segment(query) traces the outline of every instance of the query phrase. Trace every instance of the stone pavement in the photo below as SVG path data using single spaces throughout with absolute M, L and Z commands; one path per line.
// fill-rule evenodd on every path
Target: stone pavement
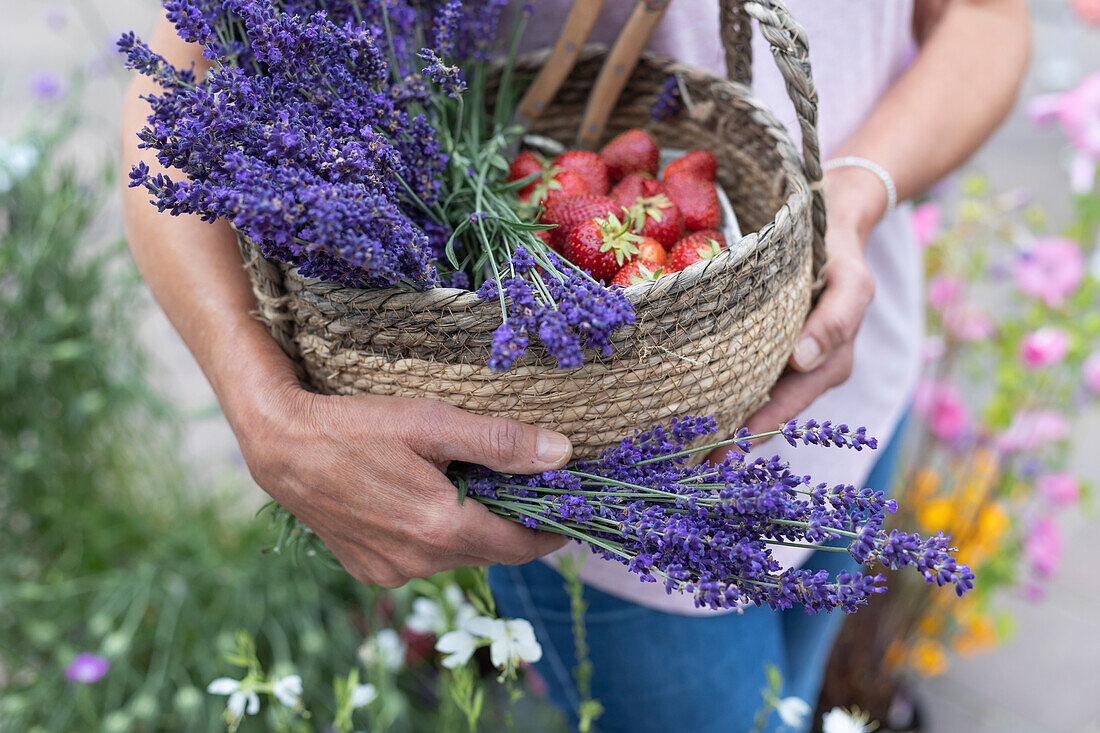
M 1044 599 L 1038 602 L 1009 598 L 1004 602 L 1017 613 L 1015 639 L 991 654 L 956 662 L 944 677 L 923 682 L 918 689 L 927 706 L 931 733 L 1100 733 L 1100 636 L 1090 625 L 1100 616 L 1100 545 L 1088 542 L 1097 521 L 1095 514 L 1072 518 L 1067 524 L 1067 561 Z M 119 32 L 132 28 L 140 32 L 150 28 L 159 6 L 154 0 L 58 0 L 54 2 L 0 0 L 0 135 L 11 136 L 35 120 L 28 117 L 28 79 L 42 68 L 62 74 L 78 66 L 86 69 L 85 114 L 77 145 L 88 161 L 98 161 L 115 145 L 119 97 L 126 80 L 119 74 L 105 72 L 112 62 L 105 57 Z M 142 333 L 158 354 L 158 384 L 192 416 L 185 447 L 209 481 L 244 474 L 232 436 L 203 377 L 162 315 L 152 308 Z M 1035 132 L 1018 111 L 970 166 L 991 176 L 1000 191 L 1022 186 L 1032 189 L 1058 222 L 1067 212 L 1063 146 L 1056 132 Z M 1027 89 L 1029 94 L 1066 84 L 1085 72 L 1100 68 L 1100 33 L 1074 27 L 1062 0 L 1035 0 L 1032 8 L 1036 21 L 1036 60 Z M 1083 438 L 1076 457 L 1079 469 L 1096 483 L 1100 476 L 1100 454 L 1092 448 L 1095 438 Z M 1082 436 L 1095 436 L 1100 426 L 1100 416 L 1080 427 Z M 105 216 L 117 216 L 117 202 L 112 201 Z M 246 503 L 260 501 L 260 491 L 255 488 Z

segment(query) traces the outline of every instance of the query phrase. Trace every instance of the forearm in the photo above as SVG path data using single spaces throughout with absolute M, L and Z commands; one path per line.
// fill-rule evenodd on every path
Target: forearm
M 916 62 L 892 87 L 860 127 L 834 155 L 857 155 L 880 163 L 894 178 L 901 200 L 921 192 L 969 158 L 1006 117 L 1014 103 L 1029 58 L 1029 26 L 1027 6 L 1023 0 L 948 0 L 924 41 Z M 831 223 L 850 225 L 865 236 L 886 211 L 887 198 L 881 182 L 872 173 L 857 169 L 837 169 L 830 172 L 827 187 Z
M 173 217 L 156 211 L 145 188 L 124 189 L 123 206 L 125 226 L 132 254 L 148 286 L 202 368 L 227 412 L 240 408 L 241 385 L 295 383 L 292 364 L 260 323 L 250 315 L 256 303 L 231 229 L 226 223 L 207 224 L 192 216 Z M 139 95 L 156 93 L 157 85 L 143 77 L 134 81 L 125 100 L 122 115 L 123 181 L 132 165 L 143 159 L 155 171 L 160 169 L 152 152 L 139 150 L 137 133 L 144 124 L 149 108 Z M 175 63 L 186 64 L 198 57 L 198 51 L 174 39 L 170 28 L 161 27 L 153 38 L 153 45 Z

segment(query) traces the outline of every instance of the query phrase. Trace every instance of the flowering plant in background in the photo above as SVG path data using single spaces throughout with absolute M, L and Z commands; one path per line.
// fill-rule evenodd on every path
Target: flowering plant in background
M 503 322 L 493 338 L 490 366 L 505 371 L 538 339 L 564 370 L 580 367 L 585 348 L 608 354 L 610 333 L 633 321 L 633 310 L 619 289 L 606 289 L 582 270 L 554 255 L 521 214 L 515 192 L 529 181 L 507 182 L 508 164 L 503 152 L 522 131 L 510 124 L 514 94 L 510 61 L 506 63 L 493 106 L 486 105 L 486 83 L 504 0 L 346 2 L 341 0 L 163 0 L 181 38 L 202 44 L 213 68 L 204 75 L 173 67 L 130 33 L 118 42 L 129 67 L 157 80 L 163 91 L 148 98 L 152 112 L 140 140 L 171 173 L 153 174 L 144 162 L 133 169 L 130 184 L 148 189 L 158 210 L 224 220 L 260 247 L 265 256 L 297 266 L 301 274 L 353 287 L 469 287 L 501 307 Z M 508 56 L 513 59 L 527 11 L 519 13 Z
M 1057 516 L 1084 501 L 1089 487 L 1070 467 L 1068 451 L 1075 414 L 1097 407 L 1094 379 L 1100 344 L 1100 284 L 1086 272 L 1089 253 L 1083 243 L 1092 241 L 1092 226 L 1083 212 L 1065 237 L 1046 234 L 1042 213 L 1028 206 L 1024 195 L 993 195 L 983 178 L 968 178 L 957 211 L 944 214 L 951 224 L 936 235 L 926 248 L 927 298 L 930 347 L 926 351 L 925 378 L 913 403 L 913 423 L 895 494 L 900 508 L 894 520 L 905 526 L 946 531 L 983 580 L 979 590 L 959 603 L 949 603 L 904 578 L 868 612 L 881 630 L 875 639 L 850 626 L 834 654 L 826 702 L 858 702 L 883 718 L 900 674 L 937 675 L 948 669 L 952 654 L 968 655 L 993 647 L 1009 632 L 1010 620 L 997 604 L 1003 593 L 1040 597 L 1044 582 L 1057 572 L 1063 546 Z M 981 334 L 960 327 L 954 314 L 964 310 L 987 323 Z

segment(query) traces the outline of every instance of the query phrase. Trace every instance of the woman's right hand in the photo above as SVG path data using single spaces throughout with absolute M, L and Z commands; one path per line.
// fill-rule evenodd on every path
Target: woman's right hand
M 531 530 L 495 515 L 475 500 L 459 503 L 458 491 L 443 474 L 450 461 L 470 462 L 508 473 L 536 473 L 561 467 L 571 455 L 571 445 L 564 436 L 507 419 L 478 416 L 438 402 L 379 396 L 323 396 L 304 391 L 298 384 L 285 382 L 266 389 L 249 388 L 246 403 L 228 412 L 249 469 L 260 486 L 317 534 L 332 550 L 348 572 L 361 581 L 393 589 L 412 579 L 463 566 L 525 563 L 560 548 L 567 541 L 559 535 Z

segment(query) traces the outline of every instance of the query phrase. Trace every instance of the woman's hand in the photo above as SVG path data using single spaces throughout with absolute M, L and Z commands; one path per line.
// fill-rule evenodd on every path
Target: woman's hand
M 572 453 L 569 441 L 561 435 L 510 420 L 477 416 L 437 402 L 374 396 L 322 396 L 306 392 L 295 384 L 248 391 L 247 404 L 230 410 L 231 420 L 252 475 L 261 487 L 313 530 L 332 550 L 348 572 L 362 582 L 394 588 L 412 579 L 463 566 L 525 563 L 561 547 L 566 541 L 559 535 L 533 531 L 491 513 L 473 499 L 459 504 L 458 491 L 443 474 L 450 460 L 475 463 L 508 473 L 534 473 L 561 467 Z
M 864 248 L 871 229 L 885 211 L 888 195 L 877 176 L 859 168 L 834 170 L 830 173 L 826 188 L 826 197 L 830 214 L 826 243 L 828 258 L 823 274 L 825 286 L 816 305 L 808 317 L 785 372 L 771 391 L 769 402 L 747 420 L 746 427 L 754 434 L 769 432 L 798 415 L 829 389 L 844 383 L 852 375 L 854 343 L 867 309 L 874 297 L 875 285 L 872 274 L 864 259 Z M 710 460 L 721 461 L 728 453 L 730 448 L 720 448 L 710 455 Z
M 847 381 L 852 372 L 854 343 L 865 313 L 874 296 L 875 283 L 863 255 L 864 240 L 854 228 L 837 226 L 830 229 L 827 239 L 828 261 L 824 271 L 825 288 L 814 310 L 810 313 L 789 364 L 789 368 L 773 388 L 768 403 L 748 419 L 747 426 L 752 433 L 767 432 L 798 415 L 826 391 Z

